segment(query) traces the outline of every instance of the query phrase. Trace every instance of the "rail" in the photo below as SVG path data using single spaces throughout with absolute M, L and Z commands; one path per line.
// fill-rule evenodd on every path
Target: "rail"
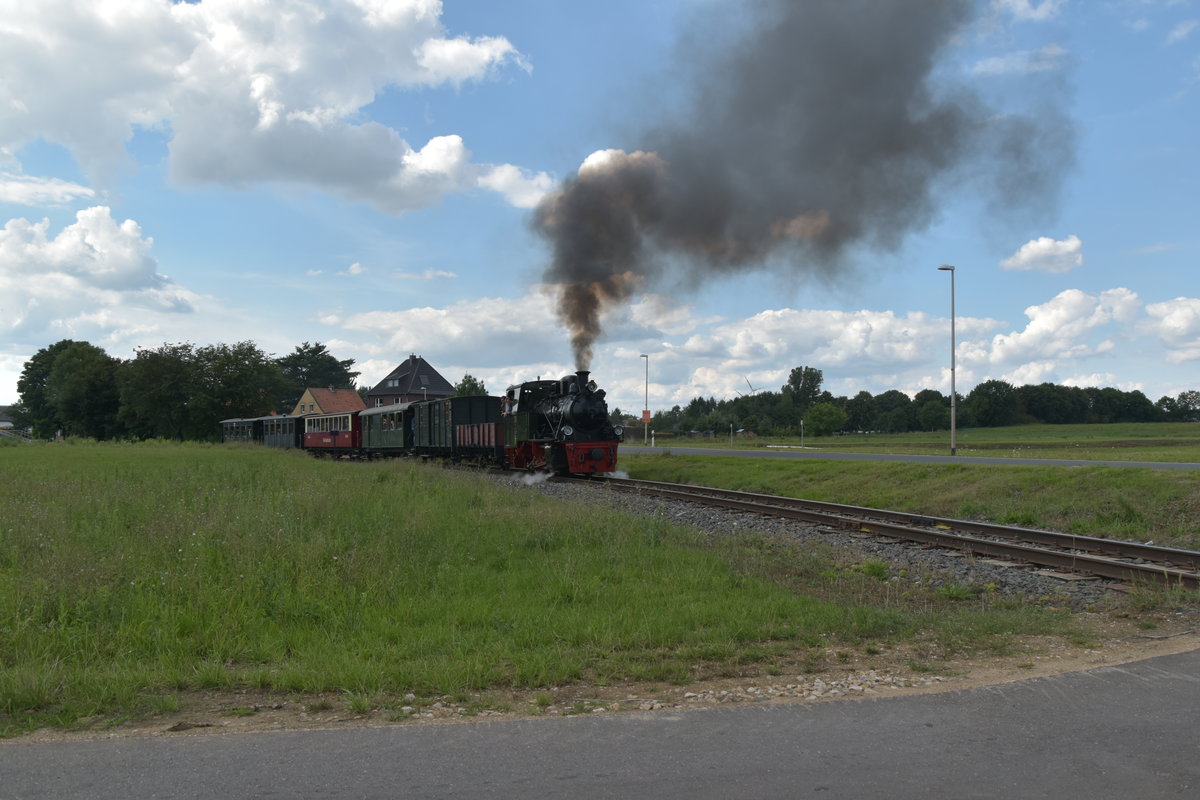
M 611 489 L 770 516 L 799 520 L 843 530 L 852 530 L 1064 570 L 1131 582 L 1145 579 L 1200 590 L 1200 552 L 1138 543 L 979 522 L 713 488 L 608 477 L 603 482 Z

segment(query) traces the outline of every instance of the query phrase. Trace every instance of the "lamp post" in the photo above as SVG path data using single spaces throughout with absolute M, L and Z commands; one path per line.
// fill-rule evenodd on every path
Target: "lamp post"
M 951 415 L 950 428 L 950 452 L 952 456 L 956 455 L 956 399 L 955 376 L 956 371 L 955 356 L 956 345 L 955 340 L 955 266 L 943 264 L 936 269 L 949 272 L 951 280 L 951 387 L 950 410 Z
M 648 407 L 648 368 L 649 358 L 648 354 L 642 354 L 639 356 L 645 360 L 645 392 L 643 412 L 644 432 L 644 446 L 649 444 L 648 428 L 650 417 L 650 413 Z

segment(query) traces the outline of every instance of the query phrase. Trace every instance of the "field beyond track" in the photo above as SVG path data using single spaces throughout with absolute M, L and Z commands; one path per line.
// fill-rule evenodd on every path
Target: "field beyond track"
M 1089 640 L 1085 628 L 1064 611 L 994 600 L 985 593 L 938 594 L 889 584 L 886 566 L 856 564 L 835 552 L 799 552 L 752 535 L 715 542 L 667 522 L 553 500 L 512 483 L 405 462 L 335 463 L 259 447 L 152 443 L 125 445 L 69 442 L 0 447 L 0 731 L 12 735 L 47 725 L 93 729 L 184 708 L 198 692 L 251 690 L 285 696 L 333 696 L 353 708 L 386 710 L 398 719 L 433 696 L 467 697 L 494 690 L 646 680 L 676 685 L 718 676 L 779 672 L 783 664 L 819 667 L 835 648 L 870 655 L 901 644 L 915 654 L 914 669 L 955 652 L 1009 652 L 1023 636 L 1052 636 L 1078 644 Z
M 1110 424 L 1034 425 L 959 429 L 956 433 L 956 455 L 966 457 L 976 456 L 1109 461 L 1166 462 L 1200 462 L 1200 423 L 1114 423 Z M 857 433 L 817 437 L 738 437 L 731 431 L 715 431 L 709 436 L 655 436 L 657 446 L 683 449 L 693 447 L 750 449 L 776 447 L 803 447 L 827 452 L 928 455 L 950 455 L 950 431 L 887 433 Z M 642 430 L 630 429 L 626 439 L 632 444 L 643 444 Z
M 666 455 L 622 455 L 618 466 L 635 478 L 687 483 L 963 519 L 971 519 L 1200 550 L 1200 471 L 1095 466 L 938 464 L 803 459 L 794 461 L 716 458 L 689 455 L 689 448 L 731 442 L 720 438 L 664 439 L 657 444 L 670 448 Z M 1192 423 L 1139 423 L 1104 425 L 1036 425 L 960 430 L 958 454 L 1105 461 L 1167 461 L 1200 463 L 1200 425 Z M 806 440 L 809 453 L 869 452 L 893 454 L 948 455 L 948 432 L 836 436 Z M 735 447 L 799 446 L 799 439 L 735 440 Z

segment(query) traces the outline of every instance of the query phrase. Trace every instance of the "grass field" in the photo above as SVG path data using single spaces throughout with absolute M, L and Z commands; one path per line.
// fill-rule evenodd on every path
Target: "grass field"
M 990 428 L 959 429 L 956 433 L 957 455 L 976 456 L 1098 460 L 1200 462 L 1200 423 L 1124 423 L 1103 425 L 1031 425 Z M 803 446 L 833 452 L 856 452 L 949 455 L 949 431 L 895 434 L 874 433 L 804 438 Z M 727 432 L 716 431 L 712 438 L 656 437 L 656 445 L 673 448 L 710 447 L 749 449 L 777 446 L 800 446 L 800 437 L 778 438 L 768 437 L 731 439 Z M 643 444 L 640 429 L 629 436 L 630 444 Z
M 666 455 L 620 455 L 618 467 L 632 477 L 702 485 L 964 519 L 977 519 L 1099 537 L 1125 539 L 1200 550 L 1200 471 L 1098 466 L 987 465 L 729 458 L 688 455 L 686 449 L 674 449 Z
M 696 484 L 967 519 L 980 519 L 1101 537 L 1153 542 L 1166 546 L 1200 549 L 1200 471 L 1091 466 L 1075 467 L 1028 465 L 918 464 L 808 460 L 793 461 L 708 458 L 688 455 L 690 447 L 731 445 L 728 438 L 710 439 L 664 439 L 659 444 L 670 449 L 667 455 L 642 456 L 622 454 L 619 467 L 634 477 Z M 959 455 L 1011 456 L 1084 460 L 1200 462 L 1200 425 L 1189 423 L 1143 423 L 1103 425 L 1036 425 L 962 430 L 958 435 Z M 804 440 L 813 451 L 930 454 L 948 454 L 948 432 L 835 436 Z M 798 446 L 799 440 L 738 439 L 734 447 Z
M 958 599 L 891 583 L 830 551 L 799 551 L 753 536 L 713 543 L 665 522 L 563 503 L 481 477 L 401 462 L 365 464 L 332 463 L 259 447 L 69 443 L 0 447 L 0 731 L 9 736 L 45 725 L 92 727 L 179 708 L 191 692 L 247 687 L 284 693 L 336 692 L 380 708 L 400 708 L 406 693 L 429 696 L 482 689 L 641 680 L 679 682 L 761 668 L 808 653 L 817 664 L 831 645 L 867 650 L 896 641 L 914 645 L 917 652 L 1004 651 L 1021 634 L 1078 635 L 1075 621 L 1062 611 L 1006 603 L 974 591 Z

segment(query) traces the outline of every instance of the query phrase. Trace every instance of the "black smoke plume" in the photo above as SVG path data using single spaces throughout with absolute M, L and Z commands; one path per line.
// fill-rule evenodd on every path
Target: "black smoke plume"
M 656 279 L 665 262 L 682 267 L 697 284 L 708 274 L 760 266 L 769 256 L 785 256 L 790 268 L 815 273 L 836 271 L 852 244 L 888 250 L 936 220 L 938 195 L 950 184 L 967 183 L 999 209 L 1054 196 L 1064 167 L 1070 165 L 1073 137 L 1061 114 L 1012 115 L 992 109 L 963 80 L 953 81 L 938 65 L 953 37 L 962 32 L 978 5 L 970 0 L 753 0 L 719 5 L 726 13 L 753 17 L 731 47 L 691 62 L 681 77 L 691 87 L 686 112 L 648 126 L 635 153 L 613 150 L 595 154 L 536 209 L 532 226 L 551 243 L 552 261 L 544 278 L 560 289 L 558 311 L 570 330 L 577 368 L 588 369 L 604 310 Z M 715 31 L 733 21 L 709 20 Z

